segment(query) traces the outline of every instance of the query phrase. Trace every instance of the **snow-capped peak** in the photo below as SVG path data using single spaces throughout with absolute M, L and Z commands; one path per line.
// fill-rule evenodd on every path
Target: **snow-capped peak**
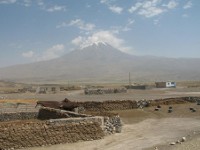
M 81 49 L 83 49 L 87 47 L 96 46 L 96 47 L 101 46 L 108 46 L 109 44 L 105 42 L 101 41 L 96 41 L 96 42 L 85 44 L 81 46 Z
M 98 41 L 91 44 L 92 45 L 96 45 L 97 46 L 102 45 L 107 46 L 108 44 L 106 42 Z

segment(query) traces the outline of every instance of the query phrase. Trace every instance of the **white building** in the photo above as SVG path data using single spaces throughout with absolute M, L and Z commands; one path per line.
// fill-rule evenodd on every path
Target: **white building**
M 170 81 L 166 82 L 157 82 L 155 83 L 157 88 L 175 88 L 176 86 L 176 82 L 173 82 Z

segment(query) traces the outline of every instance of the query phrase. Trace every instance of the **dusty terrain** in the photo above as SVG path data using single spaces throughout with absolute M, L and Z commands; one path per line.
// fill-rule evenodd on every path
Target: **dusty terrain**
M 109 94 L 99 95 L 84 95 L 84 91 L 83 90 L 71 91 L 62 92 L 54 94 L 45 94 L 25 93 L 20 93 L 4 94 L 0 94 L 0 100 L 1 98 L 1 97 L 5 97 L 7 99 L 26 99 L 41 100 L 45 100 L 60 101 L 67 97 L 69 100 L 76 101 L 96 101 L 115 100 L 135 100 L 148 99 L 146 100 L 174 97 L 193 96 L 200 96 L 200 89 L 199 87 L 197 88 L 186 88 L 166 89 L 159 89 L 153 88 L 155 89 L 139 90 L 130 90 L 126 93 Z
M 169 143 L 173 142 L 179 139 L 184 136 L 191 135 L 194 131 L 199 133 L 200 129 L 199 123 L 200 125 L 200 106 L 193 104 L 177 104 L 173 106 L 173 112 L 167 114 L 168 106 L 162 106 L 161 111 L 156 112 L 153 107 L 142 109 L 133 110 L 117 111 L 122 118 L 124 124 L 122 133 L 117 134 L 108 136 L 101 140 L 84 142 L 80 142 L 71 144 L 63 144 L 51 146 L 31 148 L 27 150 L 53 150 L 55 149 L 60 150 L 64 150 L 68 149 L 73 150 L 80 150 L 84 149 L 91 150 L 119 150 L 124 149 L 129 150 L 154 149 L 157 145 L 161 149 L 171 149 L 178 148 L 183 145 L 169 146 Z M 196 108 L 197 112 L 192 112 L 188 109 L 192 107 Z M 187 145 L 187 140 L 186 143 L 182 143 Z M 198 137 L 196 140 L 199 141 Z
M 200 106 L 193 104 L 177 104 L 173 106 L 173 113 L 167 113 L 168 106 L 162 106 L 161 111 L 156 112 L 153 107 L 141 109 L 137 109 L 122 111 L 117 111 L 121 117 L 124 123 L 123 129 L 122 133 L 114 134 L 116 135 L 107 136 L 102 140 L 83 142 L 56 145 L 44 147 L 31 148 L 27 150 L 64 150 L 68 149 L 73 150 L 83 150 L 81 149 L 90 150 L 115 150 L 120 149 L 129 150 L 142 150 L 140 149 L 152 150 L 157 147 L 161 150 L 177 150 L 188 150 L 192 149 L 196 150 L 200 149 L 200 143 L 199 145 L 200 137 Z M 175 89 L 158 89 L 136 90 L 129 90 L 128 93 L 115 94 L 95 95 L 84 95 L 83 90 L 75 91 L 68 91 L 60 93 L 52 94 L 19 93 L 5 94 L 0 94 L 0 101 L 4 103 L 10 103 L 14 102 L 18 103 L 23 102 L 27 102 L 34 103 L 38 100 L 55 100 L 60 101 L 67 97 L 69 99 L 73 101 L 93 101 L 116 100 L 135 100 L 148 99 L 146 100 L 154 99 L 174 97 L 191 96 L 200 96 L 200 89 L 199 84 L 197 85 L 192 84 L 187 86 L 180 86 Z M 182 144 L 177 144 L 173 146 L 169 145 L 169 143 L 179 140 L 183 136 L 187 136 L 187 141 Z M 192 107 L 196 108 L 197 112 L 192 112 L 188 109 Z

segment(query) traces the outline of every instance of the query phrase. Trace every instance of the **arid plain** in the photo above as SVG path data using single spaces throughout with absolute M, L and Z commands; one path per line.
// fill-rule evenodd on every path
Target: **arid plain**
M 113 111 L 119 114 L 123 122 L 123 127 L 122 132 L 107 136 L 103 139 L 99 140 L 83 142 L 62 144 L 49 146 L 41 147 L 28 148 L 28 150 L 51 150 L 55 149 L 60 150 L 64 150 L 68 149 L 73 150 L 85 149 L 90 150 L 101 150 L 105 149 L 109 150 L 124 149 L 129 150 L 133 149 L 137 150 L 144 149 L 148 150 L 157 148 L 162 150 L 175 149 L 199 149 L 199 145 L 198 143 L 200 136 L 200 106 L 195 103 L 177 104 L 175 103 L 169 106 L 173 106 L 173 112 L 168 114 L 168 105 L 163 105 L 160 111 L 154 111 L 155 107 L 150 107 L 139 109 L 126 110 L 118 111 Z M 10 103 L 17 102 L 36 103 L 36 101 L 41 100 L 60 101 L 66 98 L 70 99 L 72 101 L 94 101 L 117 100 L 139 100 L 144 99 L 148 100 L 161 99 L 173 97 L 200 96 L 200 89 L 198 84 L 190 83 L 179 83 L 178 88 L 162 89 L 152 88 L 144 90 L 130 90 L 126 93 L 113 94 L 97 95 L 84 95 L 83 90 L 79 90 L 62 92 L 53 94 L 37 94 L 28 92 L 24 93 L 4 93 L 0 94 L 2 99 L 1 102 L 5 102 Z M 181 144 L 170 145 L 170 143 L 175 142 L 181 139 L 182 137 L 186 137 L 187 141 Z M 191 112 L 188 108 L 195 108 L 196 112 Z

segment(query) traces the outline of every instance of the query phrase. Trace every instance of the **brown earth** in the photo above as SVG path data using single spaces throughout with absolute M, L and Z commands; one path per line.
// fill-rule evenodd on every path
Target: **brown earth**
M 95 141 L 81 142 L 70 144 L 63 144 L 51 146 L 31 148 L 27 150 L 64 150 L 68 149 L 73 150 L 116 150 L 120 149 L 129 150 L 138 150 L 145 149 L 150 150 L 157 146 L 160 149 L 165 150 L 176 149 L 180 150 L 193 149 L 195 150 L 200 149 L 200 144 L 198 143 L 200 140 L 200 135 L 193 135 L 194 130 L 196 133 L 200 132 L 200 106 L 194 104 L 189 103 L 185 104 L 171 104 L 173 108 L 173 112 L 168 114 L 168 106 L 162 106 L 161 111 L 154 112 L 155 106 L 143 109 L 137 109 L 118 111 L 113 111 L 120 115 L 124 123 L 122 132 L 114 135 L 108 136 L 103 139 Z M 50 94 L 35 94 L 31 93 L 19 94 L 0 94 L 0 96 L 4 96 L 8 99 L 18 99 L 23 101 L 28 99 L 37 100 L 56 100 L 60 101 L 67 97 L 69 99 L 75 101 L 95 101 L 118 100 L 132 100 L 169 98 L 175 97 L 192 96 L 200 96 L 200 90 L 199 86 L 195 87 L 191 86 L 188 88 L 184 87 L 173 89 L 159 89 L 137 90 L 130 90 L 125 94 L 92 95 L 88 96 L 83 95 L 83 91 L 72 91 L 64 93 Z M 186 136 L 191 135 L 192 138 L 181 145 L 169 146 L 169 143 L 173 142 L 179 139 L 183 136 Z M 192 112 L 188 109 L 193 106 L 198 112 Z
M 161 148 L 167 146 L 168 149 L 172 149 L 175 147 L 168 147 L 169 143 L 175 141 L 183 136 L 187 136 L 195 131 L 200 133 L 200 106 L 194 104 L 177 104 L 173 105 L 173 113 L 168 113 L 168 106 L 164 105 L 161 105 L 161 111 L 154 111 L 155 107 L 151 107 L 143 109 L 138 109 L 118 111 L 113 111 L 120 115 L 124 123 L 122 133 L 115 134 L 113 135 L 107 136 L 103 139 L 95 141 L 81 142 L 70 144 L 63 144 L 51 146 L 43 147 L 38 147 L 27 149 L 30 150 L 53 150 L 55 149 L 60 150 L 64 150 L 68 149 L 73 150 L 105 150 L 103 149 L 110 150 L 122 150 L 120 149 L 129 150 L 154 149 L 154 147 L 158 145 Z M 192 112 L 188 109 L 191 107 L 195 108 L 198 112 Z

